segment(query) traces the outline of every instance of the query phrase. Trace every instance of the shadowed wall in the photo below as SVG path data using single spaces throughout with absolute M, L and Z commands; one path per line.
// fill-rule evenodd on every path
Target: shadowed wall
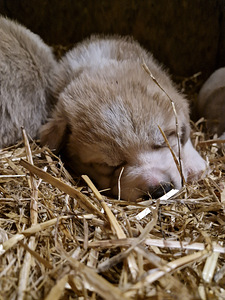
M 167 67 L 169 68 L 171 73 L 181 76 L 189 76 L 200 71 L 207 77 L 217 67 L 225 65 L 225 23 L 224 18 L 225 4 L 225 0 L 114 0 L 112 1 L 100 0 L 0 0 L 0 13 L 14 19 L 25 25 L 33 31 L 37 33 L 48 43 L 52 45 L 54 44 L 71 45 L 79 41 L 93 33 L 102 33 L 106 34 L 115 33 L 123 35 L 132 35 L 143 45 L 149 50 L 153 52 L 154 56 Z

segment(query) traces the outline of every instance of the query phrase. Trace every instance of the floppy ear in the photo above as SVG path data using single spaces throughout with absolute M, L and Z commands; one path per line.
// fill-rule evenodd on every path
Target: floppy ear
M 52 150 L 59 152 L 63 144 L 64 140 L 66 136 L 67 122 L 65 116 L 63 116 L 63 112 L 58 112 L 60 111 L 55 110 L 51 119 L 44 125 L 42 127 L 40 131 L 40 135 L 41 143 L 42 145 L 46 145 Z

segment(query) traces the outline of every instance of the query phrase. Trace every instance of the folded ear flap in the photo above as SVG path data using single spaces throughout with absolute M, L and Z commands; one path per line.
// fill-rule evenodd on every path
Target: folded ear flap
M 40 131 L 40 135 L 41 143 L 42 145 L 46 145 L 52 150 L 58 153 L 62 147 L 63 144 L 66 136 L 67 122 L 65 116 L 63 116 L 62 112 L 55 110 L 51 119 L 44 125 L 42 127 Z

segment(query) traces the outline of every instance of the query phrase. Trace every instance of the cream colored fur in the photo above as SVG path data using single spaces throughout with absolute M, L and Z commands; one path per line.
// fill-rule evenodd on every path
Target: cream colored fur
M 51 77 L 56 63 L 51 50 L 38 36 L 16 22 L 0 17 L 0 148 L 10 145 L 21 139 L 21 127 L 23 126 L 29 135 L 33 138 L 37 137 L 41 125 L 45 122 L 51 107 L 51 102 L 49 92 Z
M 129 38 L 113 37 L 94 37 L 86 40 L 65 55 L 60 64 L 55 76 L 55 97 L 59 99 L 51 118 L 41 131 L 41 139 L 43 144 L 47 144 L 53 149 L 58 150 L 62 149 L 67 156 L 70 166 L 80 173 L 89 175 L 97 184 L 100 189 L 111 188 L 112 193 L 116 196 L 118 195 L 118 180 L 120 172 L 124 168 L 121 178 L 121 197 L 127 200 L 134 200 L 145 194 L 152 193 L 158 197 L 162 192 L 154 194 L 158 188 L 169 190 L 171 184 L 176 188 L 181 188 L 181 178 L 175 164 L 172 156 L 159 130 L 159 126 L 164 131 L 173 150 L 178 155 L 175 118 L 171 103 L 167 96 L 153 81 L 142 67 L 143 60 L 156 79 L 174 101 L 178 117 L 181 140 L 181 154 L 184 178 L 198 179 L 206 166 L 204 161 L 193 147 L 190 140 L 189 111 L 187 100 L 177 91 L 166 72 L 154 59 L 151 54 L 146 51 L 136 42 Z

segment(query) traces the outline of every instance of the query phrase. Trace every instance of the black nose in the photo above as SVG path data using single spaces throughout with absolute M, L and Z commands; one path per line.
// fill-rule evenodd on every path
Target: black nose
M 162 196 L 168 192 L 175 187 L 173 185 L 172 183 L 163 182 L 158 186 L 153 188 L 151 187 L 149 191 L 152 197 L 152 198 L 156 199 Z

